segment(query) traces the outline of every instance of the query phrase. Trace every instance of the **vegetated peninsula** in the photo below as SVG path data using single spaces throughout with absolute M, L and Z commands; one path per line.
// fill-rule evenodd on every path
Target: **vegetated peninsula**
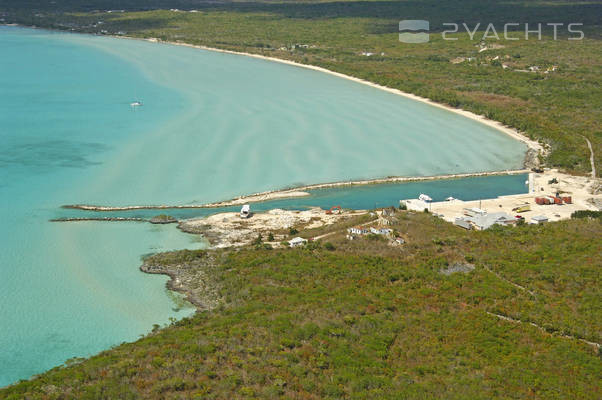
M 186 293 L 200 310 L 193 316 L 156 330 L 136 342 L 124 344 L 86 360 L 78 360 L 0 391 L 2 398 L 482 398 L 598 399 L 601 372 L 600 351 L 602 332 L 599 304 L 600 241 L 591 240 L 602 235 L 600 214 L 543 225 L 501 226 L 485 231 L 465 231 L 428 213 L 390 210 L 351 216 L 326 226 L 278 232 L 275 240 L 285 243 L 273 249 L 268 234 L 241 248 L 163 253 L 144 259 L 143 271 L 170 274 L 170 287 Z M 379 227 L 383 220 L 390 234 L 369 234 L 348 240 L 349 226 Z M 321 238 L 291 249 L 281 237 Z
M 479 398 L 600 399 L 602 324 L 600 284 L 602 222 L 600 211 L 579 210 L 569 214 L 552 214 L 549 220 L 573 218 L 541 224 L 496 225 L 484 231 L 465 230 L 429 212 L 394 209 L 348 212 L 326 217 L 314 209 L 290 219 L 290 225 L 270 226 L 268 216 L 249 220 L 262 231 L 240 229 L 224 219 L 210 227 L 197 220 L 178 224 L 187 231 L 203 233 L 224 248 L 160 253 L 145 257 L 140 268 L 147 273 L 169 275 L 168 288 L 181 292 L 198 309 L 195 315 L 155 329 L 134 343 L 125 343 L 87 359 L 74 359 L 43 374 L 0 390 L 0 398 L 447 398 Z M 0 5 L 0 22 L 90 33 L 143 38 L 252 53 L 322 67 L 482 115 L 516 129 L 545 148 L 537 163 L 573 174 L 590 176 L 579 201 L 601 192 L 596 170 L 601 155 L 600 4 L 546 1 L 499 3 L 468 1 L 369 2 L 201 3 L 190 0 L 129 1 L 125 6 L 109 0 L 38 2 L 7 0 Z M 584 39 L 572 42 L 563 27 L 556 41 L 546 29 L 538 40 L 501 41 L 484 35 L 484 26 L 518 21 L 547 22 L 583 23 Z M 398 41 L 398 21 L 407 18 L 429 18 L 432 28 L 429 44 L 409 46 Z M 446 42 L 436 27 L 451 21 L 465 21 L 471 28 L 482 22 L 473 38 L 460 31 Z M 167 213 L 152 220 L 158 224 L 176 222 Z M 452 203 L 439 212 L 456 212 Z M 563 175 L 562 181 L 583 182 Z M 546 188 L 558 184 L 543 180 Z

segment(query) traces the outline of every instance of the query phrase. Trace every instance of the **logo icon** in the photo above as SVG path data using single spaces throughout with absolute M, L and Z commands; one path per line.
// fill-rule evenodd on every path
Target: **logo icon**
M 405 43 L 425 43 L 429 42 L 430 37 L 428 32 L 430 27 L 429 21 L 423 20 L 401 20 L 399 23 L 399 41 Z

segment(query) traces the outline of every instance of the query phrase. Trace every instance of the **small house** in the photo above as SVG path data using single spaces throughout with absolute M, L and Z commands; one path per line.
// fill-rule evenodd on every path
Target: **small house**
M 308 240 L 300 237 L 295 237 L 289 241 L 289 246 L 292 248 L 302 246 L 306 244 Z
M 372 227 L 370 229 L 370 233 L 377 235 L 387 235 L 391 233 L 392 233 L 392 229 L 384 228 L 379 229 Z
M 467 219 L 460 217 L 454 219 L 454 225 L 461 227 L 465 229 L 470 230 L 471 229 L 471 225 L 469 221 Z
M 487 214 L 487 212 L 486 211 L 476 207 L 471 207 L 473 208 L 464 208 L 463 211 L 464 214 L 471 217 L 483 216 Z
M 542 215 L 537 215 L 539 216 L 533 216 L 530 221 L 531 224 L 542 224 L 549 221 L 547 217 Z
M 348 229 L 348 232 L 353 235 L 364 235 L 369 233 L 370 231 L 367 230 L 367 229 L 359 227 L 353 227 Z

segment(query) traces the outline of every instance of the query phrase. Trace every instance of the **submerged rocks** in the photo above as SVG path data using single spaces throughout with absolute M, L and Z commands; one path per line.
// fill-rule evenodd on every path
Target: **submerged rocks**
M 155 216 L 148 221 L 152 224 L 164 224 L 177 223 L 178 221 L 177 219 L 173 217 L 168 215 L 163 214 L 161 215 Z

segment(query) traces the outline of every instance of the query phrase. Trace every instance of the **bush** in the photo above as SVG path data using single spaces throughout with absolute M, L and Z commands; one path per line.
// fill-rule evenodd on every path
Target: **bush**
M 602 219 L 602 211 L 582 210 L 578 210 L 580 211 L 576 211 L 571 214 L 571 218 L 587 218 Z
M 297 229 L 291 227 L 289 230 L 289 235 L 295 235 L 299 233 Z
M 324 248 L 329 251 L 331 251 L 335 250 L 335 246 L 331 243 L 330 242 L 326 242 L 324 245 Z

